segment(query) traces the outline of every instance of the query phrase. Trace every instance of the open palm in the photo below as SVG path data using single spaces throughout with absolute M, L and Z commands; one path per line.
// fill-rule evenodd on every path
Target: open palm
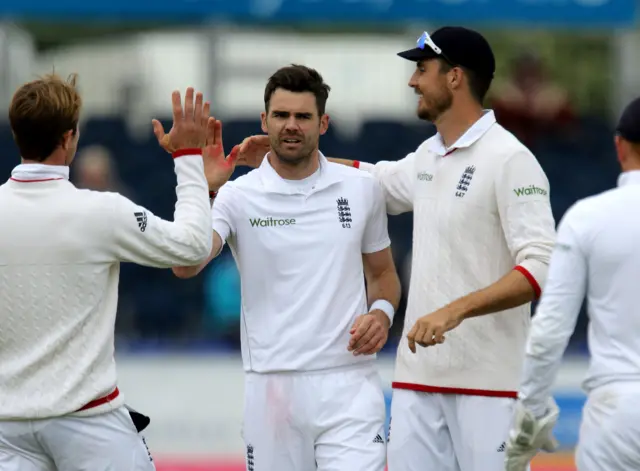
M 213 118 L 209 118 L 207 133 L 207 140 L 203 155 L 205 176 L 206 176 L 211 191 L 216 191 L 229 180 L 236 166 L 238 156 L 239 146 L 235 146 L 227 158 L 225 155 L 222 137 L 222 122 Z

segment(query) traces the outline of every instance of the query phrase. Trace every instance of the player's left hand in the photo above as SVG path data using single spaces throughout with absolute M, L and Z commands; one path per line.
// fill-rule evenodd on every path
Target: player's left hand
M 514 424 L 509 434 L 505 454 L 505 471 L 526 471 L 531 460 L 540 450 L 551 452 L 557 450 L 558 444 L 553 436 L 552 432 L 559 415 L 559 409 L 554 400 L 550 398 L 548 402 L 547 411 L 545 415 L 539 418 L 534 417 L 533 413 L 527 409 L 519 402 L 517 404 Z
M 449 331 L 458 326 L 464 318 L 462 314 L 449 307 L 444 307 L 430 314 L 424 316 L 417 320 L 407 336 L 409 347 L 412 352 L 416 354 L 416 344 L 425 347 L 443 343 L 445 339 L 444 333 Z
M 348 351 L 352 351 L 356 355 L 369 355 L 374 354 L 380 351 L 387 341 L 390 324 L 389 317 L 382 311 L 377 309 L 365 314 L 357 317 L 350 331 L 351 337 L 348 347 Z

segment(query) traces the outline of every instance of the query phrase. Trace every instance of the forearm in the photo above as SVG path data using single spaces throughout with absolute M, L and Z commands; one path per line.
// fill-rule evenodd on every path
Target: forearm
M 395 268 L 392 267 L 376 275 L 370 275 L 367 279 L 367 285 L 368 303 L 370 307 L 376 300 L 386 300 L 393 306 L 394 310 L 397 310 L 399 305 L 401 294 L 401 287 L 399 278 Z
M 469 294 L 451 303 L 449 307 L 454 310 L 461 313 L 464 319 L 480 316 L 502 311 L 525 304 L 534 300 L 536 296 L 535 290 L 528 279 L 520 271 L 513 270 L 505 276 L 488 287 Z
M 218 256 L 222 248 L 222 239 L 214 230 L 213 235 L 212 249 L 208 259 L 198 265 L 190 266 L 173 267 L 172 270 L 175 276 L 182 279 L 186 279 L 194 277 L 198 275 L 214 258 Z
M 328 158 L 329 161 L 335 163 L 343 165 L 350 167 L 353 167 L 357 165 L 354 165 L 356 161 L 347 159 L 333 158 Z

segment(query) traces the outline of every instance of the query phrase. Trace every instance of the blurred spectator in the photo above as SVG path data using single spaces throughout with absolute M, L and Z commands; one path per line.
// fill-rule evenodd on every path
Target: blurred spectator
M 542 60 L 537 54 L 528 52 L 517 56 L 511 65 L 510 77 L 501 83 L 496 83 L 491 96 L 491 105 L 495 112 L 497 120 L 506 128 L 513 132 L 526 146 L 531 147 L 542 134 L 552 131 L 566 132 L 569 125 L 573 122 L 574 114 L 568 93 L 562 86 L 552 81 Z
M 98 191 L 112 191 L 117 192 L 131 198 L 131 193 L 120 180 L 113 157 L 107 148 L 99 145 L 92 145 L 79 151 L 73 166 L 76 187 Z
M 240 276 L 235 262 L 229 251 L 225 252 L 207 268 L 205 275 L 205 287 L 206 309 L 204 320 L 204 326 L 215 338 L 229 342 L 233 345 L 239 347 L 239 339 L 241 304 L 241 289 Z

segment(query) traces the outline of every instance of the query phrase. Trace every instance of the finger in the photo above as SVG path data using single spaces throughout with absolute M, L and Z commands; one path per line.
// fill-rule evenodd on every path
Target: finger
M 407 336 L 408 343 L 409 349 L 410 349 L 412 353 L 416 353 L 415 339 L 415 335 L 417 331 L 417 324 L 412 327 L 412 328 Z
M 363 316 L 358 316 L 355 320 L 350 330 L 350 334 L 353 335 L 361 321 L 362 317 Z
M 367 342 L 360 347 L 356 349 L 356 353 L 362 355 L 368 355 L 372 354 L 376 352 L 376 347 L 380 342 L 383 336 L 382 332 L 377 332 L 370 337 Z
M 434 327 L 430 326 L 427 326 L 421 334 L 421 340 L 418 342 L 421 346 L 426 347 L 433 345 L 435 343 L 433 339 L 434 335 Z
M 197 125 L 202 125 L 203 109 L 203 95 L 200 91 L 195 94 L 194 116 L 194 120 Z
M 208 122 L 210 115 L 210 102 L 205 102 L 203 107 L 202 116 L 202 126 L 208 126 Z
M 192 87 L 188 87 L 185 95 L 184 106 L 184 119 L 190 122 L 194 120 L 194 90 Z
M 222 146 L 222 121 L 218 120 L 216 120 L 216 125 L 214 131 L 214 140 L 216 145 L 218 145 Z
M 369 344 L 376 335 L 379 334 L 379 330 L 370 323 L 367 329 L 360 337 L 354 346 L 355 354 L 359 354 L 362 348 Z M 372 343 L 377 343 L 377 340 Z
M 153 119 L 152 122 L 153 132 L 155 136 L 159 142 L 161 141 L 165 134 L 162 124 L 156 119 Z
M 353 351 L 357 342 L 361 337 L 361 327 L 365 319 L 363 315 L 357 317 L 354 323 L 350 332 L 351 336 L 348 346 L 348 351 Z
M 172 111 L 174 124 L 181 122 L 184 118 L 180 92 L 176 90 L 172 94 Z
M 207 134 L 206 145 L 209 146 L 214 146 L 215 144 L 215 128 L 216 122 L 215 118 L 211 117 L 209 119 L 208 117 L 207 128 Z
M 444 339 L 444 329 L 440 328 L 436 328 L 434 331 L 433 336 L 433 341 L 432 345 L 439 344 L 443 343 Z
M 415 334 L 415 342 L 419 345 L 423 347 L 425 346 L 424 344 L 426 336 L 429 328 L 419 324 L 417 330 Z
M 231 152 L 227 158 L 227 160 L 231 165 L 235 166 L 237 163 L 240 148 L 239 145 L 235 145 L 237 146 L 234 146 Z

